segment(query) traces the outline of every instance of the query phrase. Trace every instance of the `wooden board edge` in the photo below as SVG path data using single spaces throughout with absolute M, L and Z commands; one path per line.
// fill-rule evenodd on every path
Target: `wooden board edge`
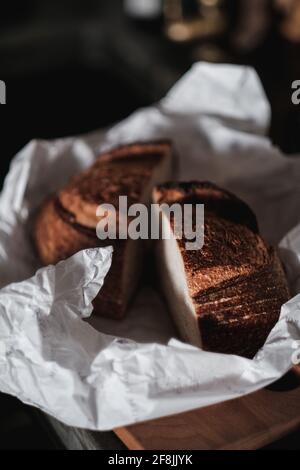
M 129 450 L 135 450 L 133 451 L 141 450 L 145 450 L 139 441 L 134 437 L 130 431 L 130 428 L 123 427 L 121 428 L 117 428 L 112 431 L 116 434 L 116 435 L 125 445 Z

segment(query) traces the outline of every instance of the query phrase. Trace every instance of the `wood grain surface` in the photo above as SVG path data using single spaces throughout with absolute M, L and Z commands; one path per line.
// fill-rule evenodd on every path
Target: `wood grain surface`
M 298 366 L 278 382 L 268 388 L 242 398 L 190 412 L 118 429 L 114 431 L 127 447 L 132 450 L 193 450 L 200 449 L 207 450 L 211 449 L 238 450 L 258 449 L 284 436 L 300 427 L 300 369 Z

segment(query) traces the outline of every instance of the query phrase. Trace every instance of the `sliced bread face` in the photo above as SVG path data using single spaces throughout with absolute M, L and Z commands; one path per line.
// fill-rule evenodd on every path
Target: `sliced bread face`
M 128 304 L 136 288 L 142 267 L 143 260 L 144 244 L 139 240 L 108 240 L 102 241 L 97 237 L 96 230 L 99 219 L 97 215 L 97 207 L 102 204 L 110 204 L 114 206 L 117 216 L 117 228 L 121 216 L 119 209 L 119 196 L 127 196 L 127 204 L 140 203 L 149 204 L 154 186 L 170 178 L 171 174 L 171 144 L 167 142 L 148 143 L 127 145 L 111 151 L 99 157 L 91 168 L 75 177 L 63 190 L 49 198 L 43 205 L 37 216 L 34 234 L 35 244 L 40 258 L 44 265 L 54 264 L 63 259 L 67 258 L 82 249 L 112 245 L 114 249 L 112 265 L 100 293 L 94 303 L 95 313 L 113 318 L 123 318 Z
M 153 202 L 161 204 L 205 204 L 204 245 L 201 250 L 192 251 L 186 250 L 186 238 L 176 239 L 174 233 L 170 240 L 159 240 L 156 247 L 157 261 L 161 286 L 182 339 L 196 346 L 212 351 L 253 357 L 263 345 L 272 328 L 278 320 L 282 304 L 288 300 L 289 294 L 285 276 L 277 253 L 259 236 L 257 222 L 255 216 L 249 207 L 236 197 L 212 184 L 194 182 L 190 183 L 171 183 L 158 186 L 153 193 Z M 165 224 L 169 224 L 174 231 L 173 221 L 163 216 Z

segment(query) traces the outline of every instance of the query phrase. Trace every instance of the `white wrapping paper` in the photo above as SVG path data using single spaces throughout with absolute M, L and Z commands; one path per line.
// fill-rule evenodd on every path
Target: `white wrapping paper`
M 13 160 L 0 200 L 0 329 L 0 390 L 35 406 L 69 425 L 97 430 L 103 430 L 205 406 L 250 393 L 269 384 L 282 376 L 292 365 L 292 359 L 300 345 L 300 283 L 300 226 L 294 229 L 300 221 L 300 159 L 283 157 L 264 135 L 269 123 L 270 109 L 255 72 L 247 68 L 217 65 L 197 64 L 157 106 L 139 111 L 107 132 L 97 132 L 88 136 L 49 141 L 33 141 Z M 163 302 L 151 288 L 146 286 L 139 292 L 127 318 L 120 323 L 91 316 L 91 302 L 96 295 L 110 266 L 112 252 L 110 248 L 83 251 L 56 266 L 43 269 L 34 274 L 39 266 L 31 242 L 32 221 L 36 210 L 46 195 L 63 186 L 71 175 L 90 165 L 100 151 L 127 142 L 149 140 L 168 137 L 173 140 L 176 152 L 174 178 L 183 179 L 211 180 L 233 191 L 249 203 L 257 214 L 263 235 L 274 244 L 282 241 L 282 252 L 295 298 L 282 307 L 281 319 L 271 333 L 264 347 L 253 360 L 201 351 L 175 339 L 174 327 Z

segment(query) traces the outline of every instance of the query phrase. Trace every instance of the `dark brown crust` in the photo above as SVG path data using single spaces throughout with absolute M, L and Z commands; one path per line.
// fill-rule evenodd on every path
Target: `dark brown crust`
M 119 195 L 127 196 L 129 205 L 139 202 L 147 184 L 149 181 L 155 168 L 170 151 L 170 144 L 167 142 L 158 142 L 156 143 L 134 144 L 128 145 L 115 149 L 100 156 L 90 168 L 79 175 L 75 176 L 65 188 L 61 190 L 58 196 L 61 206 L 73 214 L 74 218 L 74 222 L 86 227 L 95 228 L 99 220 L 96 216 L 96 210 L 99 204 L 109 203 L 118 209 Z
M 219 322 L 217 317 L 213 315 L 205 316 L 198 319 L 200 328 L 202 333 L 202 338 L 204 349 L 220 353 L 230 354 L 242 356 L 249 358 L 253 358 L 258 351 L 264 344 L 270 332 L 277 322 L 279 317 L 279 302 L 274 306 L 266 305 L 265 311 L 261 311 L 256 314 L 252 310 L 256 308 L 253 304 L 253 309 L 248 313 L 251 315 L 245 318 L 241 318 L 237 321 L 230 323 L 230 321 L 224 322 Z M 234 308 L 231 313 L 231 316 L 235 316 Z
M 87 227 L 76 222 L 76 218 L 73 213 L 69 211 L 65 208 L 62 205 L 58 197 L 55 196 L 54 200 L 54 204 L 56 212 L 59 216 L 66 224 L 70 225 L 79 232 L 90 238 L 97 238 L 96 229 L 94 228 Z
M 208 182 L 202 182 L 193 181 L 189 182 L 170 182 L 156 187 L 158 202 L 162 200 L 167 203 L 178 202 L 185 203 L 200 203 L 205 204 L 206 210 L 213 213 L 214 215 L 241 225 L 244 225 L 257 234 L 259 231 L 256 216 L 247 204 L 233 194 L 226 190 L 221 189 L 215 184 Z
M 224 289 L 223 294 L 219 291 L 212 304 L 213 297 L 211 294 L 209 303 L 203 300 L 203 304 L 199 307 L 199 323 L 202 333 L 202 338 L 204 346 L 217 352 L 228 352 L 252 358 L 263 345 L 268 335 L 279 319 L 280 308 L 288 299 L 289 295 L 282 268 L 278 269 L 276 265 L 278 258 L 274 253 L 274 260 L 265 268 L 261 269 L 259 275 L 250 277 L 248 281 L 244 279 L 240 283 L 236 282 L 232 288 Z M 223 342 L 227 335 L 228 343 Z
M 201 203 L 205 205 L 205 239 L 203 249 L 198 251 L 186 251 L 185 240 L 178 240 L 178 245 L 182 255 L 190 294 L 197 314 L 204 349 L 217 352 L 253 357 L 263 345 L 268 335 L 278 320 L 281 306 L 290 297 L 284 273 L 276 251 L 267 244 L 259 235 L 255 216 L 249 207 L 232 194 L 219 188 L 215 185 L 207 182 L 203 183 L 192 182 L 190 183 L 171 183 L 157 187 L 153 196 L 156 202 L 173 204 L 174 202 L 185 203 Z
M 120 147 L 100 156 L 92 167 L 74 178 L 58 195 L 54 195 L 45 202 L 37 215 L 34 233 L 34 239 L 38 254 L 44 265 L 54 264 L 71 256 L 82 249 L 109 246 L 113 246 L 114 250 L 111 269 L 105 279 L 103 287 L 94 302 L 96 314 L 120 319 L 125 315 L 126 305 L 124 301 L 125 295 L 122 284 L 127 245 L 127 240 L 120 240 L 103 242 L 97 238 L 95 221 L 96 207 L 103 202 L 114 204 L 119 195 L 129 195 L 138 199 L 143 191 L 146 182 L 151 176 L 151 172 L 158 162 L 171 153 L 171 144 L 165 140 L 151 143 L 135 144 Z M 108 171 L 111 162 L 115 162 L 113 169 L 119 176 L 120 184 L 114 189 L 111 181 L 103 186 L 103 167 Z M 125 164 L 131 159 L 141 160 L 138 165 Z M 87 225 L 81 222 L 83 212 L 87 215 L 82 219 L 87 221 Z M 137 194 L 133 196 L 134 181 Z M 117 164 L 120 160 L 122 164 L 120 168 Z M 89 216 L 92 215 L 90 224 Z
M 40 259 L 44 265 L 54 264 L 69 257 L 84 248 L 94 248 L 99 246 L 99 241 L 96 236 L 90 236 L 79 231 L 71 223 L 67 223 L 57 210 L 57 199 L 55 195 L 46 201 L 38 213 L 36 220 L 34 234 L 35 243 Z
M 249 275 L 267 262 L 268 258 L 268 248 L 262 241 L 258 235 L 249 230 L 246 226 L 233 223 L 233 222 L 210 215 L 205 209 L 204 240 L 204 245 L 202 250 L 192 251 L 185 250 L 186 239 L 178 240 L 178 242 L 188 275 L 190 288 L 193 293 L 194 300 L 197 301 L 197 297 L 209 289 L 217 288 L 223 283 L 230 282 L 239 277 Z
M 55 264 L 62 260 L 66 259 L 83 249 L 110 246 L 114 246 L 114 253 L 110 270 L 106 277 L 100 295 L 95 299 L 94 304 L 95 310 L 99 315 L 108 316 L 115 318 L 121 318 L 124 314 L 125 307 L 122 303 L 122 291 L 119 285 L 122 274 L 123 262 L 126 246 L 124 241 L 119 241 L 118 244 L 110 242 L 102 242 L 97 238 L 95 233 L 86 232 L 76 225 L 74 226 L 66 221 L 57 210 L 57 200 L 55 195 L 53 198 L 47 200 L 41 209 L 36 220 L 36 227 L 34 236 L 35 242 L 39 257 L 44 265 Z

